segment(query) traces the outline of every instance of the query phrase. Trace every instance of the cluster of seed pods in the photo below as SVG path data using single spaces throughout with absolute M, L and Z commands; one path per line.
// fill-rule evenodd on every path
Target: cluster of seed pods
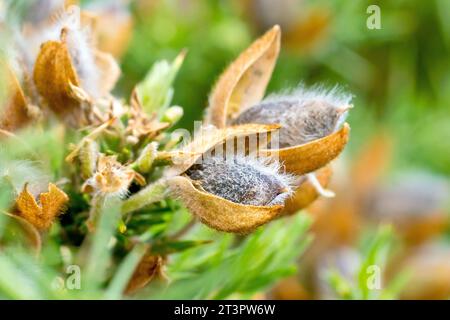
M 218 129 L 206 142 L 193 141 L 185 150 L 186 154 L 197 155 L 170 170 L 169 187 L 200 220 L 211 227 L 224 232 L 247 233 L 281 215 L 294 213 L 306 207 L 320 195 L 331 196 L 332 192 L 325 189 L 331 175 L 331 169 L 327 165 L 340 154 L 348 140 L 349 126 L 344 122 L 350 107 L 351 96 L 336 87 L 329 90 L 318 86 L 308 89 L 302 87 L 263 99 L 269 81 L 279 53 L 281 32 L 279 26 L 274 26 L 241 54 L 221 75 L 210 96 L 205 123 Z M 236 142 L 236 136 L 262 135 L 273 132 L 276 140 L 266 139 L 266 145 L 258 144 L 254 151 L 248 146 L 231 148 L 232 152 L 218 155 L 210 149 L 230 149 L 223 145 Z

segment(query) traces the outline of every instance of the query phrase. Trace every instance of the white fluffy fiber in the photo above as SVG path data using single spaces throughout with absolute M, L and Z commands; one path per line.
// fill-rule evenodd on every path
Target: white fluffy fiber
M 280 93 L 270 95 L 260 103 L 245 110 L 232 122 L 235 124 L 256 123 L 263 124 L 278 124 L 282 126 L 279 132 L 279 142 L 281 147 L 288 147 L 302 144 L 326 136 L 339 129 L 345 120 L 348 112 L 343 112 L 339 109 L 349 107 L 353 95 L 347 93 L 338 86 L 328 89 L 323 86 L 315 86 L 308 89 L 301 85 L 295 89 L 287 90 Z
M 262 102 L 277 102 L 284 101 L 301 102 L 305 102 L 313 100 L 323 101 L 336 107 L 338 107 L 350 104 L 353 97 L 354 96 L 343 89 L 343 88 L 337 85 L 333 87 L 329 88 L 324 85 L 316 85 L 308 88 L 303 84 L 299 84 L 297 87 L 281 91 L 277 93 L 273 93 L 267 96 Z

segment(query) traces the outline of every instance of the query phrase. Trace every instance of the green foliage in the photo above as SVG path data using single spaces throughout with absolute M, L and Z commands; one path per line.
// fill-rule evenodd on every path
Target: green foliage
M 391 226 L 381 226 L 376 233 L 376 234 L 368 239 L 361 249 L 362 254 L 362 258 L 354 278 L 350 279 L 344 276 L 334 269 L 329 270 L 327 276 L 327 282 L 339 299 L 357 299 L 361 300 L 384 299 L 396 299 L 410 276 L 405 272 L 401 272 L 387 283 L 382 282 L 388 259 L 388 256 L 395 242 L 395 237 Z M 380 288 L 376 288 L 376 284 L 379 280 Z
M 174 84 L 175 93 L 173 99 L 173 103 L 184 107 L 185 115 L 179 123 L 179 127 L 193 129 L 193 120 L 201 120 L 202 112 L 207 103 L 207 96 L 218 76 L 232 59 L 251 42 L 252 37 L 242 18 L 233 11 L 231 2 L 215 1 L 192 1 L 188 3 L 182 3 L 170 0 L 154 2 L 152 7 L 144 11 L 136 3 L 131 6 L 135 20 L 135 26 L 131 43 L 127 52 L 121 61 L 124 72 L 127 76 L 121 79 L 118 90 L 126 95 L 132 90 L 133 86 L 145 77 L 145 73 L 156 61 L 174 58 L 184 48 L 188 49 L 188 54 Z
M 225 234 L 220 235 L 204 227 L 200 226 L 189 235 L 196 238 L 207 238 L 214 237 L 214 241 L 208 245 L 187 250 L 174 256 L 169 268 L 168 273 L 172 280 L 171 285 L 164 291 L 150 292 L 151 297 L 162 299 L 203 299 L 208 298 L 219 299 L 243 297 L 249 297 L 253 294 L 267 287 L 276 280 L 294 273 L 296 260 L 310 242 L 311 238 L 305 234 L 311 223 L 310 218 L 304 214 L 298 214 L 287 221 L 281 220 L 262 227 L 250 235 L 242 237 Z
M 299 214 L 288 221 L 278 221 L 266 227 L 261 228 L 249 236 L 241 237 L 225 234 L 220 234 L 202 226 L 198 226 L 189 233 L 190 241 L 167 242 L 166 246 L 173 252 L 180 252 L 171 256 L 173 260 L 169 266 L 168 274 L 172 281 L 170 286 L 164 290 L 156 284 L 145 293 L 140 294 L 139 298 L 182 298 L 187 299 L 212 298 L 221 299 L 233 296 L 248 297 L 271 284 L 278 279 L 295 272 L 295 260 L 302 253 L 310 241 L 306 233 L 311 221 L 305 214 Z M 43 251 L 45 255 L 40 260 L 18 247 L 11 248 L 0 253 L 0 291 L 2 298 L 15 299 L 115 299 L 123 297 L 122 293 L 135 267 L 149 246 L 143 244 L 137 245 L 124 258 L 115 271 L 111 273 L 112 237 L 116 231 L 117 216 L 114 212 L 114 202 L 105 205 L 98 228 L 78 253 L 78 258 L 71 262 L 81 266 L 81 290 L 62 289 L 54 285 L 60 276 L 64 282 L 68 276 L 64 272 L 64 259 L 58 249 L 47 244 Z M 56 267 L 49 265 L 49 255 L 55 255 L 58 262 Z M 203 241 L 198 239 L 215 239 L 212 241 Z M 187 216 L 187 212 L 178 212 Z
M 160 113 L 166 109 L 170 104 L 173 94 L 172 84 L 178 71 L 180 68 L 184 58 L 184 51 L 171 63 L 165 60 L 154 63 L 152 67 L 145 77 L 144 80 L 137 85 L 136 90 L 145 111 L 149 114 L 156 112 Z

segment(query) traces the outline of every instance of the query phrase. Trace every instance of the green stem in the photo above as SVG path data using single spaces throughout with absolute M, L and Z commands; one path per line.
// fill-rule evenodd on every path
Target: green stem
M 89 212 L 89 216 L 86 222 L 89 231 L 92 232 L 94 231 L 97 223 L 97 221 L 104 207 L 106 199 L 105 195 L 101 194 L 96 194 L 92 199 L 91 204 L 92 202 L 91 208 Z
M 151 204 L 162 200 L 165 198 L 167 189 L 166 181 L 164 179 L 149 185 L 123 202 L 121 210 L 122 214 L 127 214 L 134 211 L 138 210 L 146 206 Z

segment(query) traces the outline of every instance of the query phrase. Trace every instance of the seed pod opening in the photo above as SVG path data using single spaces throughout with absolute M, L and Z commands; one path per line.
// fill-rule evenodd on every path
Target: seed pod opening
M 174 196 L 179 198 L 191 212 L 207 225 L 219 231 L 242 233 L 247 233 L 277 217 L 280 213 L 284 206 L 284 202 L 291 192 L 291 179 L 289 175 L 281 174 L 277 162 L 267 161 L 260 162 L 249 158 L 241 158 L 234 155 L 213 154 L 209 155 L 209 151 L 217 146 L 222 147 L 224 143 L 235 137 L 246 137 L 260 133 L 266 133 L 278 128 L 277 125 L 252 125 L 235 126 L 218 130 L 201 130 L 202 135 L 197 135 L 195 139 L 184 148 L 185 152 L 176 151 L 173 156 L 175 161 L 176 155 L 191 154 L 179 163 L 174 163 L 166 175 L 168 188 Z
M 343 93 L 338 87 L 328 90 L 319 87 L 307 90 L 301 87 L 292 92 L 270 96 L 261 103 L 247 109 L 238 115 L 236 119 L 231 121 L 231 124 L 257 123 L 262 124 L 280 124 L 278 141 L 273 141 L 270 150 L 262 150 L 262 155 L 278 157 L 285 166 L 287 171 L 299 175 L 312 172 L 324 166 L 339 155 L 348 141 L 349 126 L 344 122 L 350 108 L 351 94 Z
M 277 124 L 283 127 L 278 143 L 272 143 L 269 150 L 259 150 L 260 155 L 278 158 L 285 166 L 287 171 L 300 176 L 314 171 L 324 166 L 339 155 L 348 141 L 349 128 L 347 124 L 342 125 L 350 107 L 351 95 L 343 93 L 337 88 L 325 90 L 319 86 L 308 91 L 302 87 L 286 94 L 269 96 L 263 103 L 257 104 L 262 98 L 278 57 L 281 32 L 279 26 L 275 26 L 258 39 L 235 60 L 224 72 L 219 79 L 211 94 L 207 111 L 206 122 L 221 128 L 237 124 Z
M 248 123 L 269 124 L 279 124 L 281 127 L 279 133 L 279 147 L 283 148 L 301 145 L 327 136 L 338 130 L 343 123 L 348 113 L 350 106 L 351 95 L 340 92 L 337 88 L 327 91 L 323 89 L 317 89 L 307 90 L 300 88 L 293 92 L 285 95 L 276 95 L 268 98 L 264 101 L 245 110 L 235 119 L 231 121 L 231 124 L 244 124 Z
M 254 137 L 260 134 L 266 134 L 274 131 L 278 129 L 279 125 L 268 125 L 246 124 L 248 125 L 233 126 L 221 129 L 218 129 L 213 126 L 209 126 L 201 127 L 199 132 L 195 133 L 193 141 L 180 149 L 170 152 L 165 155 L 174 163 L 170 169 L 166 171 L 166 176 L 173 176 L 181 174 L 187 170 L 208 152 L 218 146 L 221 146 L 228 141 L 234 141 L 229 144 L 234 148 L 235 145 L 234 140 L 236 138 L 240 139 Z
M 190 211 L 194 215 L 199 218 L 201 222 L 212 228 L 220 231 L 245 234 L 251 232 L 258 227 L 276 218 L 282 211 L 284 205 L 259 206 L 239 204 L 204 191 L 194 185 L 192 180 L 184 176 L 177 176 L 168 180 L 168 186 L 173 195 L 179 198 Z

